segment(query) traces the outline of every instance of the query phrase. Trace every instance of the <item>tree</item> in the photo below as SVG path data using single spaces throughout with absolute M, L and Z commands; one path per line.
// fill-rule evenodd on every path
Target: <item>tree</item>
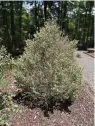
M 14 46 L 14 38 L 15 32 L 14 19 L 14 9 L 13 11 L 14 7 L 14 2 L 12 0 L 10 3 L 10 11 L 11 23 L 11 33 L 12 39 L 12 43 L 10 44 L 12 44 L 11 48 L 12 46 L 12 51 L 13 51 L 15 47 Z
M 22 1 L 20 1 L 19 4 L 19 21 L 20 33 L 20 38 L 21 40 L 22 30 Z
M 29 2 L 15 1 L 1 1 L 0 4 L 0 44 L 3 45 L 1 44 L 5 45 L 8 51 L 8 52 L 12 53 L 18 49 L 19 51 L 22 45 L 23 46 L 22 38 L 25 39 L 27 38 L 28 33 L 30 33 L 32 37 L 30 38 L 33 38 L 36 31 L 38 31 L 39 32 L 41 27 L 43 27 L 46 21 L 49 20 L 56 19 L 61 31 L 65 31 L 65 35 L 66 33 L 69 37 L 69 39 L 75 39 L 79 40 L 78 46 L 80 46 L 84 48 L 90 47 L 94 47 L 94 27 L 93 29 L 94 21 L 94 17 L 92 14 L 92 9 L 94 5 L 94 1 L 33 1 Z M 23 3 L 27 3 L 30 7 L 31 6 L 30 12 L 27 12 L 25 6 L 24 8 Z

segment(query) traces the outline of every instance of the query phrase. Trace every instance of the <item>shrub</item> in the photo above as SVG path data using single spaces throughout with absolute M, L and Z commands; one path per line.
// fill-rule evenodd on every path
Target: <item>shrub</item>
M 75 48 L 76 46 L 76 42 L 74 41 L 69 41 L 68 37 L 63 35 L 62 37 L 60 30 L 59 32 L 59 29 L 54 21 L 51 22 L 47 22 L 44 27 L 40 30 L 40 32 L 35 34 L 35 39 L 34 37 L 33 41 L 29 40 L 27 40 L 26 44 L 28 45 L 26 46 L 24 54 L 19 58 L 18 59 L 16 63 L 15 75 L 17 82 L 18 86 L 21 88 L 31 96 L 35 96 L 40 97 L 46 100 L 51 97 L 55 98 L 56 99 L 66 99 L 70 98 L 71 99 L 75 98 L 77 92 L 80 87 L 81 83 L 81 70 L 76 61 L 74 57 Z
M 3 45 L 0 49 L 0 73 L 2 71 L 3 72 L 7 72 L 5 71 L 9 68 L 10 64 L 9 66 L 10 62 L 10 56 L 7 52 L 5 47 Z
M 0 86 L 4 86 L 7 85 L 7 82 L 4 81 L 6 71 L 7 71 L 10 65 L 10 56 L 11 55 L 7 54 L 7 52 L 4 46 L 2 46 L 0 50 Z
M 17 106 L 14 102 L 13 104 L 12 97 L 12 95 L 10 94 L 4 93 L 0 93 L 0 126 L 11 126 L 11 121 L 12 113 L 15 112 L 15 113 L 19 111 L 20 111 L 18 107 L 18 104 Z
M 9 125 L 9 120 L 11 112 L 11 106 L 12 108 L 11 104 L 12 106 L 11 102 L 12 104 L 11 96 L 7 94 L 5 94 L 0 91 L 0 125 L 5 125 L 6 123 L 6 126 Z M 10 55 L 6 53 L 8 52 L 6 51 L 5 47 L 2 46 L 0 50 L 0 88 L 7 86 L 7 82 L 5 80 L 6 71 L 7 71 L 10 65 L 9 66 L 10 62 Z
M 6 94 L 4 93 L 0 93 L 0 125 L 4 125 L 9 126 L 10 124 L 10 119 L 12 112 L 12 110 L 13 106 L 12 108 L 13 104 L 11 95 Z

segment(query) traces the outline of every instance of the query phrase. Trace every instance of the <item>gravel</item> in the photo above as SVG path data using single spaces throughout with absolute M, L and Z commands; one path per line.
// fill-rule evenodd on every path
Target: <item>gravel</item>
M 80 65 L 83 69 L 83 79 L 84 83 L 88 84 L 93 92 L 94 88 L 94 58 L 86 54 L 82 51 L 77 51 L 76 53 L 81 56 L 76 57 L 78 58 L 77 59 Z

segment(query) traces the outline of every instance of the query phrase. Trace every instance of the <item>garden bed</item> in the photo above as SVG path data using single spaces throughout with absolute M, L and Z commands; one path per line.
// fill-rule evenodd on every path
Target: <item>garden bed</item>
M 93 119 L 94 117 L 94 110 L 93 95 L 91 91 L 87 85 L 86 84 L 84 88 L 78 97 L 75 101 L 70 107 L 69 105 L 69 111 L 70 109 L 69 113 L 63 110 L 64 111 L 60 111 L 56 109 L 55 109 L 53 114 L 51 113 L 49 113 L 50 116 L 48 118 L 44 116 L 43 111 L 39 108 L 30 109 L 25 106 L 23 106 L 19 105 L 21 111 L 16 113 L 14 113 L 12 120 L 12 126 L 90 126 L 94 125 Z
M 55 109 L 54 108 L 53 113 L 49 112 L 49 117 L 45 117 L 45 116 L 42 109 L 40 107 L 36 108 L 36 107 L 31 109 L 26 105 L 18 104 L 19 108 L 17 112 L 14 112 L 11 121 L 12 125 L 10 126 L 90 126 L 94 125 L 94 108 L 93 93 L 87 85 L 85 84 L 82 91 L 81 92 L 78 97 L 74 102 L 72 105 L 68 106 L 68 109 L 69 111 Z M 14 79 L 10 74 L 8 77 L 7 75 L 7 80 L 9 84 L 7 88 L 2 91 L 10 93 L 14 94 L 12 93 L 16 92 L 15 93 L 19 92 L 19 91 L 14 84 L 15 80 Z

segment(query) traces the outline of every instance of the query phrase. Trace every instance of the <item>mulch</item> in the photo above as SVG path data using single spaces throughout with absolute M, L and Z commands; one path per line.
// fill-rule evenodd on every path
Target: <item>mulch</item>
M 14 113 L 12 119 L 12 126 L 93 126 L 94 124 L 94 109 L 93 94 L 89 88 L 89 87 L 85 85 L 85 87 L 80 94 L 73 104 L 73 106 L 72 104 L 69 108 L 69 110 L 72 112 L 70 113 L 63 111 L 62 112 L 58 110 L 54 110 L 54 112 L 53 114 L 49 113 L 49 118 L 45 117 L 44 116 L 44 115 L 41 109 L 37 108 L 33 109 L 30 109 L 24 106 L 19 106 L 21 111 L 21 112 Z

